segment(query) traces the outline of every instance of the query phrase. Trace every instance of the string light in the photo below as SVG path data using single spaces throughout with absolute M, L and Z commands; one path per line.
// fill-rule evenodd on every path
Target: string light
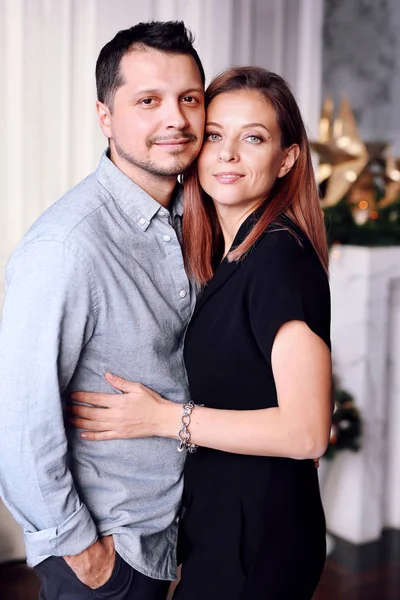
M 346 180 L 350 182 L 355 182 L 357 179 L 357 175 L 354 171 L 350 170 L 348 171 L 346 171 L 345 176 Z

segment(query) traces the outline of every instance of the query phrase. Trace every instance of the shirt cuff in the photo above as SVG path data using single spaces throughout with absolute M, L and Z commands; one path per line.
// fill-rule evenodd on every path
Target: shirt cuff
M 32 567 L 51 556 L 57 556 L 74 555 L 78 554 L 93 544 L 98 538 L 96 527 L 90 514 L 85 505 L 81 504 L 79 508 L 62 523 L 59 526 L 35 532 L 24 532 L 27 555 L 27 564 Z

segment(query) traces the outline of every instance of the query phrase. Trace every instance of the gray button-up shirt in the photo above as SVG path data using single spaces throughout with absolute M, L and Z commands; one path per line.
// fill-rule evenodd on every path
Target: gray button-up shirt
M 91 442 L 83 441 L 78 430 L 64 430 L 62 403 L 73 390 L 114 392 L 103 377 L 106 371 L 140 382 L 175 402 L 188 401 L 189 394 L 183 360 L 184 336 L 196 299 L 185 272 L 179 238 L 183 205 L 178 194 L 169 212 L 122 173 L 104 154 L 97 170 L 46 211 L 33 226 L 14 251 L 6 270 L 6 292 L 0 335 L 0 491 L 6 504 L 24 529 L 29 564 L 34 565 L 51 555 L 77 554 L 93 543 L 98 535 L 113 534 L 117 552 L 134 568 L 153 578 L 173 579 L 176 574 L 177 515 L 181 498 L 184 455 L 177 452 L 177 441 L 161 438 Z

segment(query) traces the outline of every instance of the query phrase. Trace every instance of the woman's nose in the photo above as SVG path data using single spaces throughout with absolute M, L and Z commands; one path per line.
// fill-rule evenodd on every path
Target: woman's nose
M 233 144 L 225 143 L 221 148 L 218 157 L 220 161 L 225 162 L 236 162 L 238 158 L 237 153 Z

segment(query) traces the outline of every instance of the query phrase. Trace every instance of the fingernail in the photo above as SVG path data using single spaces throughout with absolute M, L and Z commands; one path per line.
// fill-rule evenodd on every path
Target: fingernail
M 106 373 L 106 377 L 108 377 L 110 379 L 114 379 L 116 378 L 115 375 L 111 374 L 113 373 L 107 372 Z
M 81 433 L 81 438 L 86 439 L 88 438 L 88 435 L 85 433 Z
M 76 400 L 77 398 L 76 393 L 72 393 L 70 397 L 71 397 L 72 400 Z

